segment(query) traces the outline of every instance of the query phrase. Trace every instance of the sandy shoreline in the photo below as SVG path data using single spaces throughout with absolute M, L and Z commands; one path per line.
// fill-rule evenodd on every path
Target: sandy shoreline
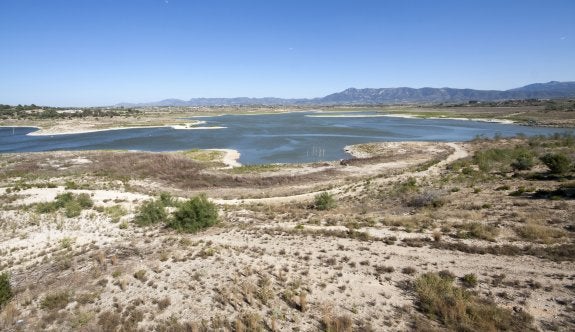
M 147 125 L 137 126 L 115 127 L 97 129 L 84 126 L 73 128 L 66 128 L 58 126 L 46 129 L 36 126 L 0 126 L 1 127 L 17 127 L 36 128 L 39 130 L 27 134 L 27 136 L 51 136 L 60 135 L 81 134 L 98 132 L 109 131 L 132 129 L 164 128 L 171 128 L 177 130 L 200 130 L 223 129 L 228 127 L 216 126 L 197 126 L 206 123 L 205 121 L 196 121 L 191 123 L 172 125 Z
M 239 167 L 243 165 L 238 161 L 241 155 L 239 151 L 232 149 L 206 149 L 209 151 L 219 151 L 224 152 L 224 156 L 222 158 L 221 162 L 225 164 L 226 168 L 230 168 Z
M 49 128 L 44 128 L 32 125 L 6 125 L 0 126 L 0 128 L 36 128 L 39 130 L 26 134 L 29 136 L 48 136 L 91 133 L 97 132 L 117 130 L 153 128 L 172 128 L 178 130 L 206 130 L 225 129 L 228 127 L 222 126 L 199 126 L 207 122 L 202 120 L 193 120 L 193 122 L 182 124 L 148 125 L 116 127 L 112 126 L 108 128 L 94 128 L 92 123 L 88 123 L 74 124 L 73 127 L 61 125 L 56 125 Z M 412 119 L 437 119 L 450 120 L 473 121 L 506 124 L 513 124 L 517 122 L 505 119 L 466 118 L 460 117 L 421 117 L 409 114 L 368 114 L 370 115 L 325 113 L 314 115 L 306 115 L 306 117 L 323 117 L 352 118 L 385 117 L 390 117 Z M 314 111 L 317 113 L 324 113 L 320 111 Z M 204 116 L 194 116 L 199 118 Z
M 490 123 L 509 124 L 513 124 L 517 122 L 505 119 L 495 119 L 475 118 L 471 118 L 449 117 L 421 117 L 413 115 L 407 114 L 385 114 L 384 117 L 406 118 L 407 119 L 422 119 L 445 120 L 452 120 L 469 121 L 486 122 Z

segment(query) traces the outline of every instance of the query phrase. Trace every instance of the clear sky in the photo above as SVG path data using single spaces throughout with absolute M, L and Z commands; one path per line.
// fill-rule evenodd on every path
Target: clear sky
M 490 89 L 508 89 L 536 82 L 575 80 L 575 0 L 418 0 L 372 0 L 19 0 L 0 0 L 0 103 L 74 106 L 107 105 L 123 102 L 145 102 L 170 98 L 189 99 L 195 97 L 319 97 L 351 87 L 444 87 Z

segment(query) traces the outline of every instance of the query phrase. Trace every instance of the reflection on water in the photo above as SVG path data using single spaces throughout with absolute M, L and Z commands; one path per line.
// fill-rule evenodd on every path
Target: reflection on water
M 240 162 L 247 164 L 283 162 L 309 162 L 325 160 L 336 160 L 350 157 L 342 150 L 345 145 L 381 141 L 463 141 L 472 139 L 478 136 L 493 137 L 494 135 L 511 136 L 521 133 L 531 136 L 567 132 L 573 133 L 573 129 L 542 128 L 505 124 L 455 120 L 394 118 L 374 116 L 374 112 L 353 113 L 351 118 L 340 113 L 333 117 L 325 113 L 303 112 L 294 113 L 251 115 L 226 115 L 201 118 L 206 122 L 205 126 L 220 126 L 226 129 L 202 130 L 177 130 L 170 128 L 142 128 L 78 134 L 46 136 L 25 136 L 36 129 L 30 128 L 0 128 L 0 152 L 13 152 L 67 150 L 87 150 L 102 149 L 160 151 L 171 151 L 192 149 L 223 148 L 237 149 L 241 154 Z

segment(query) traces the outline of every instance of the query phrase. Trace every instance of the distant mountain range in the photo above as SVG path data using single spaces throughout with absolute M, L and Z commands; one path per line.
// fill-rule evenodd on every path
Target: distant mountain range
M 304 99 L 258 98 L 241 97 L 237 98 L 194 98 L 187 101 L 178 99 L 167 99 L 162 101 L 136 104 L 124 103 L 116 105 L 127 107 L 162 106 L 230 106 L 253 105 L 267 105 L 271 106 L 284 105 L 357 105 L 394 104 L 427 103 L 444 103 L 476 101 L 493 101 L 517 99 L 541 99 L 564 98 L 575 98 L 575 82 L 562 82 L 553 81 L 546 83 L 536 83 L 513 89 L 501 91 L 497 90 L 485 90 L 442 88 L 421 88 L 417 89 L 405 87 L 393 88 L 370 88 L 360 89 L 352 88 L 320 98 Z

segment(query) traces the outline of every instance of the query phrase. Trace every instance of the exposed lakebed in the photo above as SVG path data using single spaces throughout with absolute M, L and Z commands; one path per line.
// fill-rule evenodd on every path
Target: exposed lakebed
M 209 126 L 219 128 L 211 130 L 179 130 L 167 127 L 114 130 L 77 134 L 42 136 L 27 136 L 37 128 L 0 128 L 0 152 L 23 152 L 69 150 L 91 150 L 102 149 L 156 151 L 171 151 L 197 149 L 225 148 L 238 150 L 241 154 L 240 162 L 245 164 L 309 162 L 350 158 L 343 149 L 345 145 L 383 141 L 467 141 L 479 136 L 492 137 L 496 135 L 513 136 L 520 133 L 530 136 L 569 132 L 574 133 L 573 128 L 547 128 L 474 121 L 443 119 L 417 119 L 381 116 L 376 112 L 330 113 L 312 111 L 275 114 L 243 115 L 226 115 L 200 118 Z

